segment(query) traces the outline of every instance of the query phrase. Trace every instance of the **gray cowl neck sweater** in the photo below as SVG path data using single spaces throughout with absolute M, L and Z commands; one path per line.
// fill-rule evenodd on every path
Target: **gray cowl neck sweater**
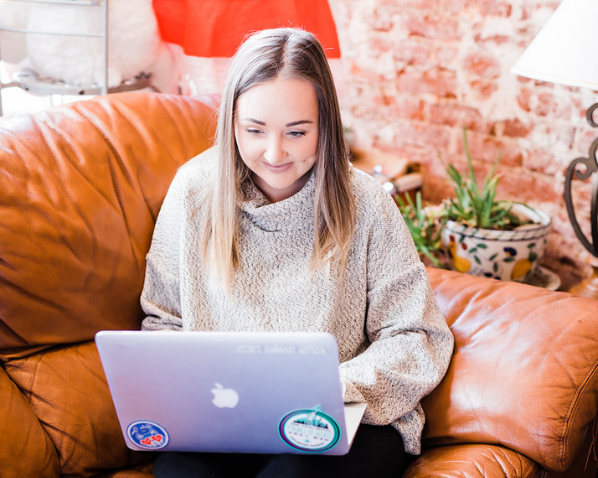
M 142 328 L 148 330 L 261 331 L 324 331 L 332 333 L 338 341 L 341 377 L 345 402 L 366 402 L 367 406 L 362 423 L 378 425 L 391 424 L 401 433 L 407 453 L 419 454 L 422 431 L 425 419 L 420 400 L 435 388 L 446 372 L 452 352 L 453 338 L 433 298 L 426 271 L 417 254 L 410 234 L 394 201 L 373 178 L 353 169 L 351 176 L 351 189 L 356 201 L 356 225 L 344 276 L 340 277 L 334 266 L 320 269 L 310 279 L 309 271 L 314 241 L 314 213 L 315 173 L 296 195 L 273 204 L 249 181 L 244 184 L 240 204 L 239 246 L 240 266 L 234 274 L 229 295 L 201 266 L 202 198 L 214 176 L 216 150 L 211 149 L 190 161 L 179 170 L 165 199 L 156 224 L 151 249 L 147 257 L 146 277 L 141 303 L 146 315 Z

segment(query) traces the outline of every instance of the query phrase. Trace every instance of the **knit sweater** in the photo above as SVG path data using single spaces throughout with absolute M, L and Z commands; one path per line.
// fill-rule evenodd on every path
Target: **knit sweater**
M 398 208 L 377 182 L 365 173 L 352 169 L 350 185 L 356 204 L 356 224 L 343 278 L 329 268 L 323 267 L 310 277 L 309 273 L 314 243 L 315 172 L 298 194 L 273 204 L 249 181 L 243 187 L 239 210 L 239 268 L 234 272 L 228 296 L 223 286 L 203 270 L 201 257 L 202 203 L 209 184 L 215 178 L 216 150 L 211 149 L 188 162 L 178 171 L 161 208 L 147 260 L 146 278 L 141 303 L 147 316 L 143 322 L 144 330 L 259 331 L 325 331 L 334 335 L 338 343 L 341 377 L 345 402 L 367 402 L 362 423 L 378 425 L 392 424 L 400 433 L 407 453 L 419 454 L 424 418 L 420 400 L 437 386 L 447 369 L 452 352 L 453 338 L 433 298 L 426 271 L 417 254 L 411 237 Z

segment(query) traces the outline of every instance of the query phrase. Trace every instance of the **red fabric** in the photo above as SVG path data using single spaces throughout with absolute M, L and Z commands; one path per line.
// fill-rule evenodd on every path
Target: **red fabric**
M 203 57 L 232 57 L 247 34 L 258 30 L 285 26 L 300 27 L 315 34 L 324 47 L 328 58 L 340 58 L 340 49 L 334 21 L 327 0 L 153 0 L 153 5 L 162 37 L 165 41 L 181 45 L 187 55 Z

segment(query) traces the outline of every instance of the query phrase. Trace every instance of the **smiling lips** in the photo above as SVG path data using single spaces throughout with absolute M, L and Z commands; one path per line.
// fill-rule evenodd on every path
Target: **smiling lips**
M 263 165 L 270 171 L 276 173 L 281 173 L 287 171 L 294 164 L 291 162 L 286 163 L 279 165 L 273 165 L 264 160 Z

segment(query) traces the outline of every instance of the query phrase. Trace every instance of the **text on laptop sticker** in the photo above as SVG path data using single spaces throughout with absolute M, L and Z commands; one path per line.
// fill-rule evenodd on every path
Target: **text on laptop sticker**
M 321 411 L 320 406 L 312 409 L 294 411 L 285 416 L 281 421 L 279 427 L 279 432 L 282 439 L 290 446 L 295 449 L 308 452 L 322 452 L 332 449 L 338 442 L 340 438 L 340 428 L 334 419 Z
M 150 450 L 155 450 L 163 448 L 169 443 L 169 436 L 165 429 L 157 423 L 149 421 L 135 421 L 128 426 L 127 433 L 130 439 L 137 445 L 142 448 Z

